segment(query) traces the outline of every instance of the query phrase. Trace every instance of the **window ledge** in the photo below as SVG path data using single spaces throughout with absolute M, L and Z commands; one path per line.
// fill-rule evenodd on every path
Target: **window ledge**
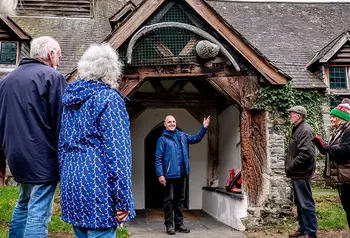
M 202 189 L 204 190 L 218 193 L 223 194 L 232 198 L 243 200 L 244 199 L 244 195 L 240 192 L 235 193 L 226 191 L 224 188 L 216 187 L 203 187 Z
M 329 89 L 329 94 L 334 95 L 349 95 L 350 93 L 350 89 Z

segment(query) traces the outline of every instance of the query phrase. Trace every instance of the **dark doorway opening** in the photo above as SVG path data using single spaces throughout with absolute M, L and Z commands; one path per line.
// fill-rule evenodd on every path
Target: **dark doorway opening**
M 164 129 L 163 123 L 152 130 L 148 135 L 145 140 L 145 205 L 146 209 L 158 209 L 163 208 L 163 186 L 159 183 L 155 168 L 155 154 L 157 141 L 161 135 Z M 189 188 L 188 184 L 188 179 L 187 177 L 186 195 L 184 207 L 188 209 Z

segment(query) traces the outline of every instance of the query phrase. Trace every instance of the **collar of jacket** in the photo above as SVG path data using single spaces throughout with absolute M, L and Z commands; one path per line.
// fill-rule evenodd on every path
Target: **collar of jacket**
M 31 58 L 24 58 L 20 61 L 19 66 L 22 65 L 27 64 L 36 63 L 40 64 L 45 65 L 47 66 L 48 65 L 43 62 L 37 59 Z
M 173 135 L 176 134 L 177 136 L 178 132 L 178 128 L 177 130 L 176 128 L 174 132 L 170 131 L 169 131 L 165 129 L 162 134 L 163 135 L 168 137 L 173 138 Z
M 297 124 L 294 126 L 293 127 L 292 132 L 294 132 L 301 124 L 305 123 L 305 119 L 302 120 Z

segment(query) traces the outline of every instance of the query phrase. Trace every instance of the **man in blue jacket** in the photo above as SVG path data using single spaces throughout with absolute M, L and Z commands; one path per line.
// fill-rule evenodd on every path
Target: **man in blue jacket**
M 0 147 L 2 147 L 11 172 L 15 180 L 20 186 L 20 194 L 12 218 L 10 226 L 9 237 L 24 237 L 29 238 L 46 237 L 48 232 L 47 225 L 51 216 L 54 193 L 59 179 L 57 151 L 58 143 L 58 137 L 62 107 L 62 96 L 66 83 L 65 78 L 56 70 L 61 56 L 61 50 L 57 41 L 50 37 L 45 36 L 34 39 L 31 43 L 30 53 L 31 57 L 22 59 L 18 67 L 6 76 L 0 82 Z
M 171 115 L 169 115 L 165 118 L 164 123 L 165 129 L 158 141 L 155 155 L 156 171 L 159 182 L 165 187 L 164 200 L 164 213 L 166 232 L 170 235 L 175 234 L 175 231 L 185 233 L 189 233 L 191 230 L 184 226 L 183 221 L 183 216 L 182 212 L 184 204 L 185 198 L 186 179 L 190 171 L 189 158 L 189 152 L 188 145 L 198 143 L 201 141 L 205 134 L 210 123 L 210 116 L 204 118 L 202 127 L 196 135 L 190 135 L 176 129 L 176 119 Z M 175 223 L 175 230 L 174 227 L 174 221 Z M 173 210 L 174 212 L 174 218 L 173 215 Z

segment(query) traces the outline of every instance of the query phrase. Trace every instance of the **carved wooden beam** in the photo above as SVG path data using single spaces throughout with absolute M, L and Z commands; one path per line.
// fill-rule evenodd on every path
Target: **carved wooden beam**
M 123 95 L 128 96 L 129 96 L 134 92 L 143 84 L 143 80 L 124 80 L 120 82 L 120 85 L 119 90 Z
M 230 61 L 236 70 L 236 71 L 240 71 L 240 68 L 236 61 L 232 56 L 220 42 L 214 37 L 208 33 L 198 27 L 183 23 L 175 22 L 165 22 L 161 23 L 158 23 L 150 25 L 147 25 L 143 27 L 137 32 L 134 35 L 131 39 L 127 48 L 127 63 L 131 65 L 132 59 L 132 54 L 134 46 L 139 39 L 140 38 L 145 35 L 152 31 L 159 29 L 166 28 L 178 28 L 187 30 L 193 32 L 198 35 L 206 39 L 219 46 L 220 50 Z
M 188 82 L 187 80 L 179 80 L 176 82 L 169 88 L 168 93 L 172 94 L 170 95 L 175 95 L 179 93 L 180 93 L 180 92 Z
M 163 86 L 160 81 L 161 80 L 154 79 L 153 79 L 149 80 L 149 81 L 154 89 L 155 89 L 156 93 L 160 95 L 166 95 L 167 91 Z

